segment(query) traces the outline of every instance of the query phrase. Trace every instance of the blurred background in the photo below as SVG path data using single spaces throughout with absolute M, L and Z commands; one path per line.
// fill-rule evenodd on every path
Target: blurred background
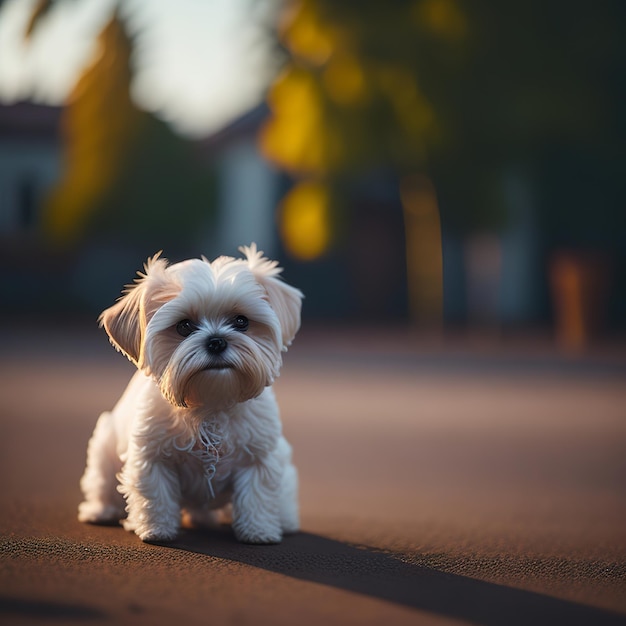
M 292 0 L 5 0 L 0 6 L 0 268 L 3 314 L 94 317 L 112 302 L 147 257 L 160 250 L 172 260 L 201 255 L 236 254 L 238 245 L 253 241 L 285 267 L 285 278 L 305 291 L 304 323 L 395 326 L 434 330 L 534 331 L 556 338 L 556 344 L 574 351 L 626 331 L 626 37 L 626 5 L 619 0 L 503 3 L 492 0 Z

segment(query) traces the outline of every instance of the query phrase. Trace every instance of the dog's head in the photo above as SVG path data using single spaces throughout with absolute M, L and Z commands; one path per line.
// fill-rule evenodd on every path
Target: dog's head
M 289 346 L 299 328 L 302 293 L 280 280 L 278 262 L 268 260 L 252 245 L 240 248 L 245 258 L 220 257 L 210 263 L 207 259 L 193 259 L 171 265 L 157 254 L 145 264 L 144 270 L 116 303 L 101 314 L 100 321 L 113 345 L 144 371 L 155 378 L 164 397 L 172 404 L 180 407 L 208 405 L 220 409 L 256 397 L 277 378 L 282 362 L 281 352 Z

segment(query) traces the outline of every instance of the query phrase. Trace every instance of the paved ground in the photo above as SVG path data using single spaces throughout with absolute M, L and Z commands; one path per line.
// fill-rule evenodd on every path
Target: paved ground
M 186 531 L 170 546 L 146 545 L 120 528 L 83 526 L 74 519 L 86 443 L 99 412 L 114 403 L 132 369 L 98 331 L 64 329 L 48 333 L 27 327 L 6 326 L 0 334 L 0 582 L 0 624 L 377 624 L 626 624 L 626 351 L 613 348 L 581 358 L 561 358 L 543 341 L 520 341 L 513 343 L 454 341 L 443 343 L 401 334 L 304 332 L 286 358 L 286 366 L 277 387 L 287 434 L 294 446 L 300 471 L 303 532 L 272 548 L 237 545 L 228 528 L 211 532 Z

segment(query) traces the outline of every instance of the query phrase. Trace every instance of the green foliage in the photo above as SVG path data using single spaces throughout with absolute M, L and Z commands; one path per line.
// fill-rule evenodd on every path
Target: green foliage
M 435 181 L 447 227 L 457 231 L 498 227 L 505 215 L 501 181 L 508 168 L 520 168 L 539 185 L 549 185 L 549 195 L 558 199 L 563 169 L 573 153 L 597 155 L 594 159 L 585 159 L 590 179 L 604 180 L 603 193 L 609 197 L 605 222 L 615 224 L 613 205 L 622 188 L 618 179 L 625 176 L 623 159 L 614 177 L 603 174 L 613 171 L 625 139 L 624 114 L 626 63 L 626 5 L 619 0 L 602 0 L 594 4 L 577 0 L 502 2 L 495 0 L 339 0 L 300 0 L 281 35 L 293 59 L 269 98 L 275 115 L 261 138 L 268 156 L 295 174 L 334 177 L 378 166 L 390 167 L 401 174 L 422 170 L 428 171 Z M 587 208 L 574 198 L 570 207 L 546 207 L 548 223 L 551 214 L 576 213 L 587 215 Z M 554 170 L 543 156 L 547 151 L 567 156 Z M 576 214 L 570 224 L 585 221 Z

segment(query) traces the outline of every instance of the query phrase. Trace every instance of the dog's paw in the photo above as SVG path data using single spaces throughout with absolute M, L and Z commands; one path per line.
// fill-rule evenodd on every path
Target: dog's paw
M 79 505 L 78 514 L 78 519 L 80 522 L 93 524 L 108 525 L 118 524 L 121 518 L 124 517 L 124 511 L 114 505 L 107 505 L 98 502 L 84 501 Z
M 174 540 L 178 534 L 178 528 L 175 528 L 163 526 L 155 526 L 147 528 L 140 528 L 134 529 L 135 534 L 143 541 L 147 543 L 156 543 Z
M 281 528 L 284 534 L 292 534 L 297 533 L 300 529 L 300 523 L 299 516 L 298 512 L 296 507 L 296 509 L 286 512 L 282 515 L 280 520 Z
M 282 529 L 283 535 L 290 535 L 298 533 L 300 530 L 300 526 L 298 522 L 294 522 L 296 523 L 282 524 Z
M 171 541 L 175 539 L 178 533 L 175 531 L 163 531 L 159 529 L 152 529 L 140 533 L 136 533 L 141 540 L 146 543 L 158 543 Z
M 235 525 L 234 530 L 237 540 L 242 543 L 257 545 L 266 545 L 277 544 L 282 541 L 282 532 L 278 529 L 257 529 L 245 528 Z

